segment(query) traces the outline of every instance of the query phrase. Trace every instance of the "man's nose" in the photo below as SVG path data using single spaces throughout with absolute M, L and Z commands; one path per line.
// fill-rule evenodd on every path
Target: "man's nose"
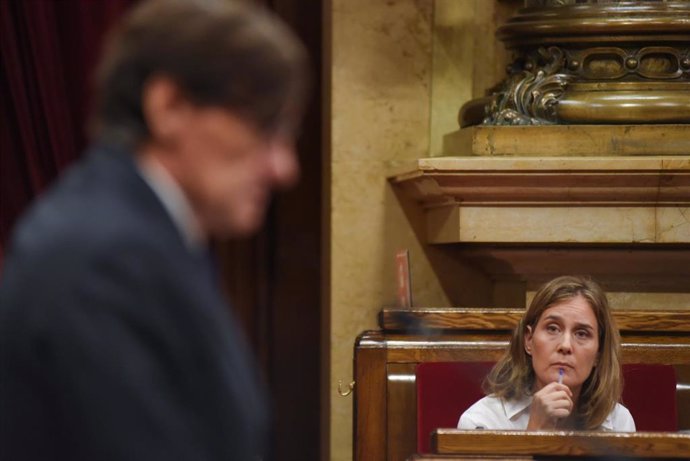
M 299 180 L 300 170 L 298 161 L 293 141 L 276 140 L 271 143 L 268 157 L 269 163 L 270 175 L 274 186 L 279 189 L 288 188 L 294 185 Z

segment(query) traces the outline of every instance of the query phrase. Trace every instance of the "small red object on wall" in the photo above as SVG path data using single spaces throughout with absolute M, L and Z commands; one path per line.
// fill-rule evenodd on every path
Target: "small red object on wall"
M 400 307 L 405 308 L 409 308 L 412 306 L 411 287 L 409 252 L 407 249 L 401 250 L 396 253 L 396 263 L 398 295 L 398 302 Z

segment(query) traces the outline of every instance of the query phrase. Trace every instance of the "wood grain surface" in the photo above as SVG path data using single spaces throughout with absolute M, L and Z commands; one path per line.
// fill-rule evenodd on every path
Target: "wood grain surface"
M 583 432 L 535 432 L 513 431 L 467 431 L 452 429 L 439 429 L 432 435 L 435 451 L 440 454 L 483 455 L 541 455 L 564 456 L 622 456 L 636 458 L 659 458 L 690 459 L 690 434 L 653 432 L 635 433 Z
M 524 313 L 524 309 L 453 307 L 439 308 L 419 307 L 410 309 L 384 308 L 380 314 L 380 325 L 383 330 L 399 330 L 408 331 L 418 329 L 494 330 L 512 330 L 518 323 Z M 690 310 L 626 310 L 613 310 L 613 315 L 618 326 L 621 331 L 651 332 L 690 332 Z

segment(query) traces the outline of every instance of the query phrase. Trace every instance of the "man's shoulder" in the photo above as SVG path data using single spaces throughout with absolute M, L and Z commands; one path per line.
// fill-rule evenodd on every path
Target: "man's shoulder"
M 31 297 L 48 295 L 67 290 L 69 286 L 84 283 L 102 273 L 99 269 L 113 270 L 119 267 L 130 267 L 138 271 L 159 267 L 164 270 L 167 263 L 167 255 L 181 245 L 164 211 L 142 181 L 138 182 L 134 172 L 127 172 L 123 180 L 103 174 L 104 181 L 98 177 L 101 169 L 108 166 L 108 161 L 100 162 L 85 158 L 76 165 L 35 203 L 16 226 L 3 266 L 3 288 L 24 295 L 29 293 Z M 40 287 L 40 292 L 30 293 Z M 123 173 L 111 172 L 116 176 Z
M 90 197 L 79 197 L 73 194 L 64 194 L 56 191 L 36 204 L 17 226 L 12 238 L 9 254 L 9 265 L 15 258 L 27 262 L 35 258 L 44 262 L 65 259 L 75 262 L 81 258 L 100 253 L 121 245 L 142 246 L 156 242 L 155 231 L 146 218 L 133 212 L 120 202 L 99 197 L 97 191 Z
M 171 286 L 185 266 L 172 256 L 177 253 L 167 240 L 157 235 L 157 231 L 134 219 L 106 219 L 103 212 L 97 210 L 95 206 L 87 204 L 80 215 L 69 206 L 58 206 L 52 211 L 63 214 L 60 218 L 29 217 L 17 233 L 3 266 L 3 276 L 0 282 L 0 317 L 8 328 L 19 325 L 31 334 L 21 340 L 44 336 L 97 309 L 107 309 L 116 314 L 136 309 L 138 303 L 155 293 L 151 287 Z
M 63 177 L 34 204 L 22 218 L 18 224 L 12 238 L 11 251 L 21 252 L 26 257 L 32 255 L 57 257 L 66 256 L 73 260 L 81 255 L 124 242 L 149 244 L 160 240 L 166 236 L 165 227 L 170 227 L 162 208 L 144 182 L 140 180 L 131 166 L 124 162 L 107 158 L 110 153 L 96 152 L 90 155 L 68 170 Z

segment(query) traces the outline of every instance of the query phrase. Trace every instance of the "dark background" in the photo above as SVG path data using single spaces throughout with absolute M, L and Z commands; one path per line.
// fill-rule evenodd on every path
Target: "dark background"
M 321 122 L 321 66 L 322 2 L 310 2 L 305 6 L 298 0 L 264 0 L 265 4 L 289 23 L 306 44 L 312 58 L 314 88 L 298 145 L 303 178 L 295 189 L 276 197 L 271 206 L 266 225 L 256 237 L 244 241 L 218 242 L 214 244 L 225 287 L 253 345 L 271 391 L 275 420 L 272 448 L 274 460 L 318 460 L 320 451 L 320 408 L 321 240 L 322 155 Z M 80 156 L 88 142 L 85 128 L 90 106 L 91 81 L 106 31 L 136 0 L 0 0 L 0 277 L 3 257 L 14 223 L 28 204 L 45 190 L 61 171 Z

